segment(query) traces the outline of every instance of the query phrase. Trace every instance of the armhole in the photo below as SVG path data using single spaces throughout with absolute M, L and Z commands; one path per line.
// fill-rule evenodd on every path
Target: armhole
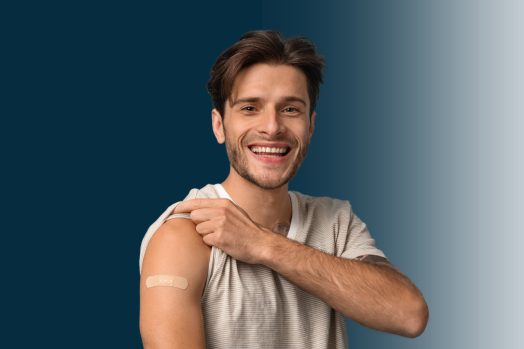
M 210 280 L 211 280 L 216 264 L 216 260 L 218 256 L 218 250 L 219 249 L 212 245 L 211 249 L 207 273 L 206 282 L 204 286 L 203 295 L 202 293 L 202 298 L 204 298 L 204 295 L 208 292 Z

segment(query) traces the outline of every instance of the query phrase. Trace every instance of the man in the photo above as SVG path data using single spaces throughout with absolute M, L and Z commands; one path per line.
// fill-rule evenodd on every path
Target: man
M 237 43 L 220 55 L 212 69 L 207 87 L 213 101 L 212 126 L 218 143 L 225 143 L 231 167 L 229 176 L 223 183 L 192 190 L 183 202 L 176 202 L 151 226 L 143 241 L 141 250 L 140 329 L 145 348 L 348 348 L 344 315 L 369 328 L 409 337 L 419 336 L 424 330 L 428 319 L 428 308 L 419 290 L 376 247 L 366 227 L 353 212 L 348 201 L 307 196 L 297 192 L 288 192 L 288 183 L 297 172 L 306 155 L 315 127 L 315 112 L 325 59 L 317 55 L 315 46 L 305 38 L 295 37 L 284 42 L 277 31 L 257 31 L 244 34 Z

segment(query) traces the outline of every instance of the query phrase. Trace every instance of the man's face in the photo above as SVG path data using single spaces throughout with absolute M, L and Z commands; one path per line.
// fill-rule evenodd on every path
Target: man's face
M 306 156 L 311 136 L 314 130 L 314 120 L 317 113 L 313 113 L 310 122 L 309 111 L 310 103 L 308 94 L 306 77 L 301 70 L 287 65 L 277 65 L 257 64 L 241 71 L 236 77 L 231 97 L 233 104 L 226 102 L 224 124 L 217 111 L 213 110 L 213 127 L 219 143 L 225 142 L 228 156 L 232 167 L 240 176 L 261 188 L 269 190 L 282 187 L 294 177 Z

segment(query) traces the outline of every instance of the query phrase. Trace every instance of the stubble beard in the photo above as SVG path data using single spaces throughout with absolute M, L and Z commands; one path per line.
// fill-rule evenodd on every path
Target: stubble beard
M 238 148 L 235 143 L 231 142 L 227 136 L 224 127 L 225 144 L 228 157 L 231 165 L 236 172 L 243 178 L 262 189 L 271 190 L 280 188 L 289 182 L 297 173 L 308 152 L 308 144 L 306 143 L 304 147 L 300 151 L 296 160 L 292 165 L 291 169 L 285 177 L 279 177 L 275 178 L 268 173 L 265 173 L 259 178 L 249 171 L 249 162 L 243 150 Z M 280 166 L 276 165 L 269 169 L 276 169 Z

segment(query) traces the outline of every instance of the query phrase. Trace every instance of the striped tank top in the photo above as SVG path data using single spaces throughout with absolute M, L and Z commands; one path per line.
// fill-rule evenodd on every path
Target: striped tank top
M 296 286 L 274 271 L 265 266 L 248 264 L 235 259 L 216 247 L 212 246 L 205 289 L 201 300 L 206 344 L 206 348 L 330 348 L 337 349 L 348 348 L 348 340 L 344 316 L 316 297 Z M 292 204 L 292 219 L 287 238 L 334 256 L 351 259 L 361 255 L 370 254 L 385 257 L 382 251 L 378 250 L 366 226 L 353 212 L 349 202 L 326 197 L 312 197 L 293 191 L 288 191 Z M 170 215 L 179 201 L 168 208 L 148 230 L 142 242 L 139 265 L 141 271 L 142 263 L 149 240 L 157 229 L 167 220 L 180 217 L 189 219 L 189 213 Z M 197 198 L 227 198 L 234 202 L 220 183 L 191 190 L 184 201 Z

